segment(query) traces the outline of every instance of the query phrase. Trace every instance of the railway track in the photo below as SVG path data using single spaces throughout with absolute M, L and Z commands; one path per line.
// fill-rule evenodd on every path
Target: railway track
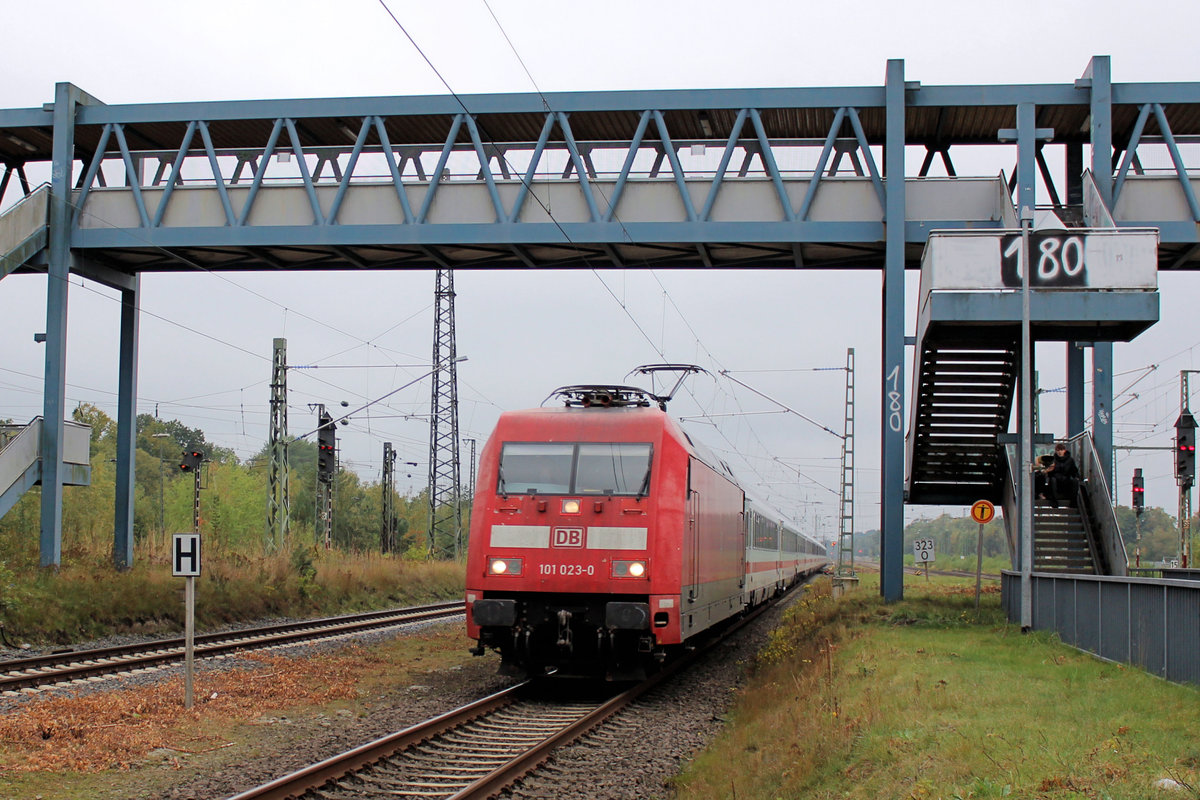
M 128 645 L 55 653 L 33 657 L 0 661 L 0 693 L 13 692 L 73 681 L 110 677 L 118 674 L 175 663 L 184 659 L 184 638 L 178 638 Z M 218 656 L 236 652 L 325 639 L 418 622 L 449 618 L 463 613 L 463 602 L 444 603 L 251 628 L 238 631 L 197 635 L 195 639 L 195 654 L 198 658 Z
M 626 690 L 597 699 L 557 701 L 547 696 L 542 685 L 526 682 L 414 726 L 366 744 L 230 798 L 234 800 L 344 800 L 368 798 L 410 798 L 424 800 L 481 800 L 495 795 L 539 767 L 554 750 L 572 742 L 597 727 L 651 689 L 684 670 L 712 647 L 771 607 L 767 603 L 729 628 L 709 644 L 671 663 L 658 674 Z
M 936 570 L 930 569 L 929 574 L 934 575 L 971 578 L 975 578 L 977 574 L 973 571 L 951 570 Z M 905 567 L 905 570 L 910 574 L 922 575 L 925 574 L 924 568 L 914 567 Z M 998 581 L 1001 579 L 1001 575 L 997 574 L 982 573 L 981 578 L 985 580 Z
M 972 570 L 946 570 L 928 569 L 928 575 L 935 575 L 956 577 L 975 578 L 977 574 Z M 906 564 L 903 568 L 905 573 L 913 575 L 923 575 L 927 573 L 924 568 Z M 859 561 L 859 568 L 875 572 L 879 572 L 879 563 L 872 561 Z M 998 574 L 982 573 L 981 577 L 985 580 L 999 581 L 1002 576 Z

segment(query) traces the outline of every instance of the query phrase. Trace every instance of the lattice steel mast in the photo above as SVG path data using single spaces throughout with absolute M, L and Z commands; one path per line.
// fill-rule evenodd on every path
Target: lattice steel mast
M 268 445 L 268 489 L 266 535 L 266 546 L 268 551 L 279 551 L 288 539 L 290 531 L 289 469 L 287 440 L 288 432 L 287 416 L 286 349 L 287 339 L 276 337 L 273 341 L 273 364 L 270 388 L 270 425 Z
M 836 578 L 856 578 L 854 567 L 854 430 L 855 410 L 854 361 L 855 351 L 850 347 L 847 352 L 845 402 L 845 418 L 841 465 L 840 524 L 837 551 Z
M 476 452 L 477 440 L 469 437 L 462 440 L 469 445 L 469 460 L 468 472 L 469 478 L 466 491 L 468 504 L 473 501 L 476 485 L 476 464 L 477 456 Z
M 460 466 L 460 449 L 459 445 L 453 274 L 450 269 L 436 271 L 434 329 L 432 363 L 434 369 L 432 376 L 429 475 L 429 552 L 432 557 L 459 557 L 462 545 Z

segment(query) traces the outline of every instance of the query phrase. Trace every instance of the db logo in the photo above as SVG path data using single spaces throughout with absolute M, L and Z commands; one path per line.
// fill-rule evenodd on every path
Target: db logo
M 558 547 L 581 548 L 584 544 L 584 529 L 581 527 L 555 527 L 552 532 L 552 547 Z

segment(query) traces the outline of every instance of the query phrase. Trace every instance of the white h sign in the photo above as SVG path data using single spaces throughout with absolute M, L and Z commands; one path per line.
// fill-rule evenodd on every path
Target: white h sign
M 200 551 L 200 535 L 196 533 L 182 533 L 173 535 L 172 558 L 172 575 L 178 577 L 192 577 L 199 576 L 201 568 Z

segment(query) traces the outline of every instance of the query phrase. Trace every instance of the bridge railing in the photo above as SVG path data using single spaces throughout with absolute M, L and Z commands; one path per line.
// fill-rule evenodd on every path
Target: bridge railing
M 1136 665 L 1150 673 L 1174 682 L 1200 684 L 1200 581 L 1033 573 L 1032 580 L 1032 629 L 1055 632 L 1067 644 L 1110 661 Z M 1004 571 L 1002 575 L 1002 602 L 1010 622 L 1020 621 L 1021 597 L 1021 576 L 1018 572 Z

